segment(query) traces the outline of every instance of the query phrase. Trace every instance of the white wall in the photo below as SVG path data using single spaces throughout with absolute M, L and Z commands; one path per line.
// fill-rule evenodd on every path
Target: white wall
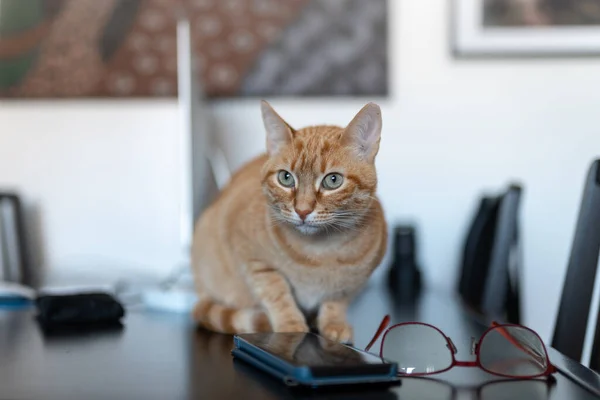
M 132 272 L 152 275 L 165 274 L 181 256 L 178 226 L 179 199 L 177 130 L 178 118 L 175 101 L 134 103 L 124 102 L 56 102 L 0 103 L 0 188 L 13 188 L 23 195 L 27 208 L 35 210 L 35 221 L 30 222 L 39 229 L 41 243 L 43 268 L 73 272 L 92 272 L 94 276 L 127 275 Z
M 422 261 L 429 284 L 448 289 L 454 286 L 462 240 L 480 194 L 486 189 L 496 191 L 515 178 L 525 186 L 522 220 L 525 257 L 525 322 L 549 339 L 558 302 L 585 172 L 591 159 L 600 155 L 600 135 L 596 118 L 600 95 L 600 60 L 592 58 L 571 60 L 453 60 L 449 52 L 448 3 L 437 0 L 390 1 L 391 73 L 392 96 L 386 100 L 375 99 L 383 108 L 384 132 L 379 158 L 380 194 L 390 221 L 410 220 L 418 223 Z M 178 259 L 176 174 L 177 145 L 172 134 L 177 122 L 175 103 L 93 103 L 66 106 L 62 103 L 0 104 L 0 185 L 9 182 L 22 189 L 29 201 L 41 205 L 48 266 L 55 268 L 87 267 L 165 271 Z M 236 167 L 263 149 L 263 134 L 257 100 L 230 100 L 216 102 L 213 107 L 230 162 Z M 346 124 L 368 99 L 340 100 L 269 100 L 293 126 L 322 123 Z

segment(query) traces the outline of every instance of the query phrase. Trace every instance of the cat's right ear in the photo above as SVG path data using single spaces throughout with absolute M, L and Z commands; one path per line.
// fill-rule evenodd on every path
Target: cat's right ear
M 294 131 L 276 112 L 269 103 L 262 99 L 261 104 L 262 116 L 267 138 L 267 147 L 268 153 L 272 156 L 276 154 L 285 146 L 291 143 Z

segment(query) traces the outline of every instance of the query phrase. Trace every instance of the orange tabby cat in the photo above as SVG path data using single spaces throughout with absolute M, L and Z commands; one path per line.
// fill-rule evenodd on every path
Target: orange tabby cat
M 243 166 L 211 206 L 206 210 L 197 223 L 193 246 L 193 269 L 199 299 L 192 314 L 196 321 L 208 329 L 228 333 L 267 331 L 286 332 L 306 332 L 315 321 L 320 334 L 331 339 L 347 342 L 352 341 L 352 328 L 346 320 L 347 305 L 381 261 L 386 249 L 387 229 L 380 203 L 375 196 L 377 180 L 374 162 L 379 147 L 382 124 L 380 108 L 372 103 L 367 104 L 345 128 L 333 126 L 317 126 L 294 130 L 263 100 L 262 114 L 267 136 L 267 153 Z

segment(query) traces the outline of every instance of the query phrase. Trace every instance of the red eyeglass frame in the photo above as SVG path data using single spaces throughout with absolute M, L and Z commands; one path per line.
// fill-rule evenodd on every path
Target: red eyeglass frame
M 431 372 L 406 374 L 398 372 L 402 376 L 426 376 L 438 374 L 445 372 L 457 366 L 462 367 L 477 367 L 493 375 L 507 378 L 532 379 L 549 376 L 557 371 L 556 367 L 551 363 L 548 354 L 545 344 L 537 333 L 529 328 L 516 324 L 501 324 L 494 322 L 481 336 L 474 344 L 472 352 L 476 357 L 476 361 L 462 361 L 456 360 L 455 356 L 457 349 L 450 337 L 438 328 L 430 324 L 419 322 L 406 322 L 393 325 L 388 328 L 390 320 L 390 316 L 386 315 L 380 324 L 375 334 L 369 343 L 365 348 L 365 351 L 369 351 L 383 332 L 383 336 L 380 346 L 379 356 L 383 359 L 383 347 L 387 334 L 392 330 L 397 327 L 408 325 L 420 325 L 432 328 L 439 332 L 447 342 L 447 346 L 452 356 L 452 363 L 446 368 L 442 370 Z M 500 329 L 503 327 L 517 327 L 528 331 L 538 338 L 542 346 L 547 363 L 547 367 L 545 371 L 539 374 L 525 376 L 504 374 L 489 370 L 483 366 L 480 360 L 480 346 L 487 334 L 494 330 L 500 330 L 500 332 L 509 342 L 523 351 L 531 354 L 531 352 L 523 346 L 505 330 Z

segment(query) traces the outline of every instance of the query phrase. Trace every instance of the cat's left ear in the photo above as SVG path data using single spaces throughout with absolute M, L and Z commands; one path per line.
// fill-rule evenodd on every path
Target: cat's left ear
M 273 155 L 277 153 L 285 146 L 291 143 L 294 131 L 289 124 L 283 120 L 271 106 L 269 103 L 264 100 L 261 103 L 261 107 L 262 115 L 267 137 L 267 148 L 269 155 Z
M 382 119 L 380 107 L 374 103 L 367 103 L 358 113 L 346 128 L 343 137 L 343 142 L 349 146 L 353 147 L 358 157 L 363 160 L 370 162 L 374 162 L 375 157 L 378 153 L 382 127 Z

